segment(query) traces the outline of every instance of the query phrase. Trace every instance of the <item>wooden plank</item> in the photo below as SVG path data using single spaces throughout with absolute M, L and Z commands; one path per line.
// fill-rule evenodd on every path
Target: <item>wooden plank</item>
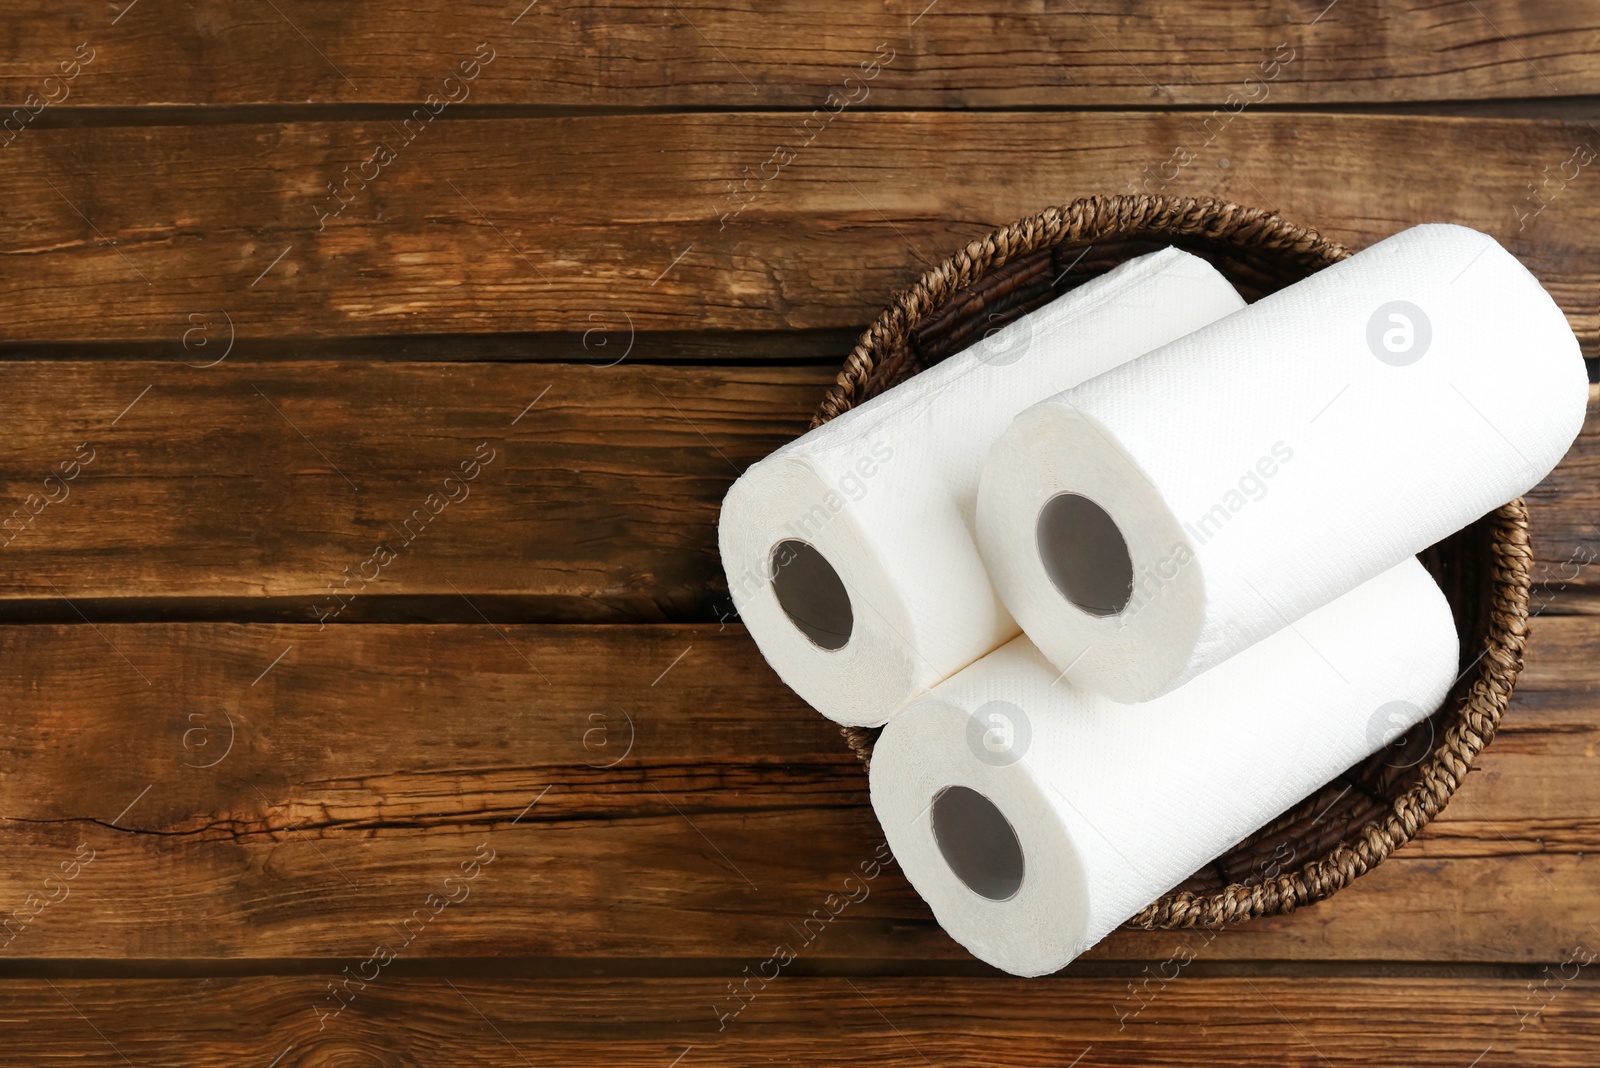
M 716 509 L 736 472 L 800 431 L 834 371 L 820 368 L 609 368 L 516 364 L 228 363 L 201 370 L 172 363 L 6 363 L 0 366 L 0 394 L 12 435 L 0 467 L 7 516 L 0 544 L 12 560 L 0 583 L 7 610 L 67 620 L 151 616 L 141 597 L 175 598 L 182 612 L 346 623 L 372 616 L 480 621 L 480 610 L 499 618 L 589 620 L 713 619 L 730 612 L 715 543 Z M 76 454 L 91 459 L 71 482 L 43 481 Z
M 1367 6 L 1229 4 L 1221 0 L 1188 0 L 1154 9 L 1125 0 L 1086 7 L 1034 5 L 999 13 L 973 0 L 903 0 L 865 8 L 838 0 L 750 5 L 624 2 L 531 5 L 473 0 L 452 6 L 414 5 L 381 13 L 294 0 L 222 11 L 195 0 L 136 8 L 131 4 L 20 2 L 0 55 L 0 100 L 19 105 L 31 92 L 64 108 L 167 104 L 280 104 L 420 101 L 431 92 L 469 104 L 595 106 L 821 106 L 829 90 L 858 106 L 927 107 L 1211 105 L 1234 101 L 1286 103 L 1425 101 L 1580 94 L 1600 92 L 1599 30 L 1592 7 L 1576 0 L 1520 5 L 1508 0 Z M 487 40 L 494 60 L 466 85 L 443 82 Z M 70 83 L 44 83 L 83 43 L 94 57 Z M 875 56 L 891 57 L 869 81 L 845 82 Z
M 751 981 L 749 1000 L 735 1002 L 722 979 L 545 980 L 397 977 L 380 971 L 332 1017 L 326 976 L 221 979 L 13 981 L 0 986 L 9 1063 L 145 1063 L 324 1064 L 344 1063 L 518 1066 L 537 1063 L 652 1068 L 775 1062 L 848 1066 L 978 1064 L 1029 1066 L 1182 1066 L 1204 1061 L 1236 1066 L 1389 1064 L 1399 1048 L 1410 1065 L 1461 1068 L 1473 1063 L 1588 1067 L 1600 1032 L 1600 999 L 1586 975 L 1534 1002 L 1530 982 L 1510 979 L 1357 978 L 1307 981 L 1278 977 L 1184 978 L 1169 985 L 1138 1017 L 1128 1018 L 1127 984 L 1115 980 L 972 978 L 808 978 L 782 974 L 770 983 Z M 715 1015 L 718 1007 L 742 1004 L 745 1010 L 725 1022 Z
M 345 622 L 364 620 L 506 621 L 725 621 L 732 613 L 715 543 L 719 502 L 738 472 L 803 430 L 834 369 L 821 367 L 604 367 L 502 363 L 435 364 L 314 361 L 247 363 L 230 360 L 204 370 L 171 362 L 0 361 L 0 408 L 9 430 L 0 472 L 0 549 L 13 563 L 0 571 L 0 610 L 10 618 L 98 622 L 172 617 Z M 1598 398 L 1578 446 L 1533 498 L 1537 576 L 1569 591 L 1594 587 L 1600 538 L 1595 522 L 1600 406 Z M 493 455 L 469 484 L 443 482 L 477 457 Z M 44 480 L 77 462 L 77 478 Z
M 927 266 L 992 228 L 1079 196 L 1139 191 L 1216 196 L 1274 209 L 1358 247 L 1416 222 L 1450 219 L 1494 233 L 1546 283 L 1593 354 L 1600 351 L 1599 269 L 1590 251 L 1600 239 L 1600 199 L 1585 191 L 1595 169 L 1574 158 L 1595 135 L 1586 125 L 1551 121 L 1298 114 L 1244 111 L 1207 145 L 1194 113 L 859 113 L 837 120 L 784 166 L 763 164 L 796 134 L 793 113 L 691 114 L 438 122 L 414 129 L 392 121 L 25 130 L 6 150 L 0 193 L 9 210 L 0 237 L 0 296 L 9 351 L 26 354 L 30 343 L 80 341 L 164 344 L 177 358 L 206 322 L 242 340 L 527 332 L 616 337 L 659 331 L 833 330 L 861 326 Z M 1439 180 L 1466 160 L 1473 160 L 1471 186 Z
M 1531 611 L 1542 612 L 1552 607 L 1563 593 L 1573 602 L 1572 594 L 1592 592 L 1600 583 L 1600 572 L 1595 563 L 1600 557 L 1600 444 L 1600 385 L 1591 383 L 1588 414 L 1580 436 L 1554 471 L 1527 495 L 1530 511 L 1531 539 L 1536 560 L 1532 579 L 1545 587 L 1532 595 Z
M 725 961 L 750 957 L 805 929 L 808 961 L 966 962 L 892 864 L 879 864 L 882 837 L 867 802 L 864 777 L 831 726 L 779 685 L 739 627 L 293 626 L 143 625 L 0 627 L 0 702 L 9 712 L 0 744 L 0 900 L 28 923 L 0 949 L 0 960 L 352 957 L 378 939 L 407 937 L 410 957 Z M 1572 680 L 1600 633 L 1594 616 L 1545 616 L 1536 621 L 1529 668 L 1505 733 L 1428 835 L 1325 904 L 1220 933 L 1121 933 L 1093 952 L 1092 960 L 1234 959 L 1551 962 L 1583 938 L 1600 882 L 1595 863 L 1600 713 L 1590 682 Z M 842 890 L 859 896 L 816 930 L 805 922 Z M 469 889 L 459 882 L 461 866 L 492 853 Z M 845 878 L 870 871 L 865 895 Z M 428 904 L 464 893 L 431 917 Z

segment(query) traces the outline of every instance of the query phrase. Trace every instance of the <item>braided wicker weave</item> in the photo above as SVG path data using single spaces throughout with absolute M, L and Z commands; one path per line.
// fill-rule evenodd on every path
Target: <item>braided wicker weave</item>
M 1127 926 L 1151 929 L 1220 926 L 1289 911 L 1332 895 L 1404 844 L 1441 811 L 1483 748 L 1493 739 L 1519 673 L 1527 625 L 1530 563 L 1527 510 L 1517 498 L 1420 556 L 1449 598 L 1461 638 L 1462 673 L 1444 704 L 1431 718 L 1284 814 L 1134 917 Z M 1249 301 L 1288 285 L 1350 254 L 1348 249 L 1268 212 L 1207 200 L 1117 196 L 1088 198 L 1046 210 L 972 242 L 900 294 L 861 337 L 811 421 L 815 427 L 980 339 L 985 334 L 1135 255 L 1173 244 L 1212 261 Z M 869 761 L 876 730 L 843 728 L 844 737 L 863 762 Z

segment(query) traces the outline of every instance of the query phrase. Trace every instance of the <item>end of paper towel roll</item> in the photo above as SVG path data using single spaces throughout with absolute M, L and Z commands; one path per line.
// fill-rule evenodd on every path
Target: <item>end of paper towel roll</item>
M 1035 526 L 1039 557 L 1052 584 L 1063 597 L 1082 610 L 1096 616 L 1116 615 L 1128 605 L 1133 589 L 1133 567 L 1126 539 L 1111 516 L 1095 501 L 1075 493 L 1059 493 L 1049 498 L 1041 509 Z
M 869 772 L 872 805 L 897 863 L 947 933 L 979 959 L 1015 975 L 1042 975 L 1061 969 L 1093 941 L 1089 925 L 1097 905 L 1088 885 L 1084 849 L 1058 808 L 1060 794 L 1045 781 L 1049 773 L 1030 758 L 998 767 L 977 756 L 972 747 L 972 714 L 984 703 L 969 692 L 957 704 L 932 696 L 912 704 L 889 720 L 875 746 Z M 1056 673 L 1023 638 L 988 657 L 989 669 L 999 666 L 1001 675 L 1036 674 L 1043 680 L 1039 690 L 1063 699 L 1065 688 L 1052 686 Z
M 823 715 L 845 726 L 881 726 L 893 713 L 955 667 L 934 662 L 924 646 L 914 644 L 921 632 L 893 565 L 901 560 L 884 559 L 868 527 L 872 509 L 847 506 L 815 469 L 779 455 L 759 461 L 729 488 L 718 524 L 718 545 L 727 579 L 728 596 L 753 642 L 782 681 Z
M 1208 574 L 1198 559 L 1190 530 L 1133 459 L 1110 441 L 1105 429 L 1071 403 L 1057 397 L 1023 412 L 996 444 L 982 473 L 976 517 L 977 537 L 994 586 L 1022 630 L 1068 680 L 1124 703 L 1140 703 L 1169 691 L 1182 682 L 1205 621 Z
M 953 785 L 940 790 L 929 809 L 932 832 L 941 854 L 953 873 L 973 892 L 989 900 L 1004 901 L 1014 897 L 1021 888 L 1025 873 L 1025 857 L 1015 830 L 1000 809 L 982 793 L 965 786 Z
M 838 573 L 818 550 L 804 541 L 789 539 L 774 545 L 769 560 L 769 578 L 777 601 L 791 623 L 815 645 L 828 650 L 838 650 L 848 644 L 853 630 L 854 616 L 848 592 Z

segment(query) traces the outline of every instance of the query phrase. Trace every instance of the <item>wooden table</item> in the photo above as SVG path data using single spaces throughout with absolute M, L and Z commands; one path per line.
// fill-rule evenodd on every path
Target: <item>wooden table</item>
M 0 45 L 0 323 L 4 555 L 0 559 L 0 892 L 0 1062 L 10 1064 L 748 1065 L 1593 1065 L 1600 1045 L 1600 858 L 1596 420 L 1532 500 L 1540 591 L 1527 666 L 1506 726 L 1441 820 L 1333 901 L 1219 933 L 1120 933 L 1056 977 L 1022 982 L 990 972 L 948 940 L 892 863 L 837 916 L 823 904 L 882 844 L 858 769 L 834 730 L 776 681 L 731 613 L 713 537 L 719 499 L 737 472 L 798 432 L 858 330 L 927 265 L 997 225 L 1081 195 L 1138 191 L 1217 196 L 1280 211 L 1356 247 L 1422 220 L 1455 220 L 1493 233 L 1547 283 L 1591 356 L 1600 350 L 1600 11 L 1593 3 L 1494 0 L 992 5 L 968 0 L 715 4 L 692 1 L 315 4 L 300 0 L 11 0 Z M 779 944 L 801 947 L 774 979 L 766 963 Z

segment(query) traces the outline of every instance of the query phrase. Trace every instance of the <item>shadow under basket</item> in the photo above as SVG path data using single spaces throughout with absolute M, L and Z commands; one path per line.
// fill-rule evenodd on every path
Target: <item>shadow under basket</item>
M 1440 812 L 1497 729 L 1521 667 L 1527 624 L 1530 565 L 1527 509 L 1519 497 L 1419 555 L 1449 600 L 1461 641 L 1461 674 L 1440 710 L 1390 745 L 1337 777 L 1139 913 L 1125 926 L 1148 929 L 1220 926 L 1286 912 L 1330 896 L 1381 862 Z M 1269 294 L 1348 256 L 1351 251 L 1275 214 L 1218 201 L 1141 196 L 1087 198 L 1039 213 L 970 243 L 898 296 L 858 341 L 812 419 L 815 427 L 962 350 L 1003 325 L 1135 256 L 1173 245 L 1204 258 L 1224 274 L 1248 302 Z M 843 728 L 849 746 L 867 763 L 878 729 Z

